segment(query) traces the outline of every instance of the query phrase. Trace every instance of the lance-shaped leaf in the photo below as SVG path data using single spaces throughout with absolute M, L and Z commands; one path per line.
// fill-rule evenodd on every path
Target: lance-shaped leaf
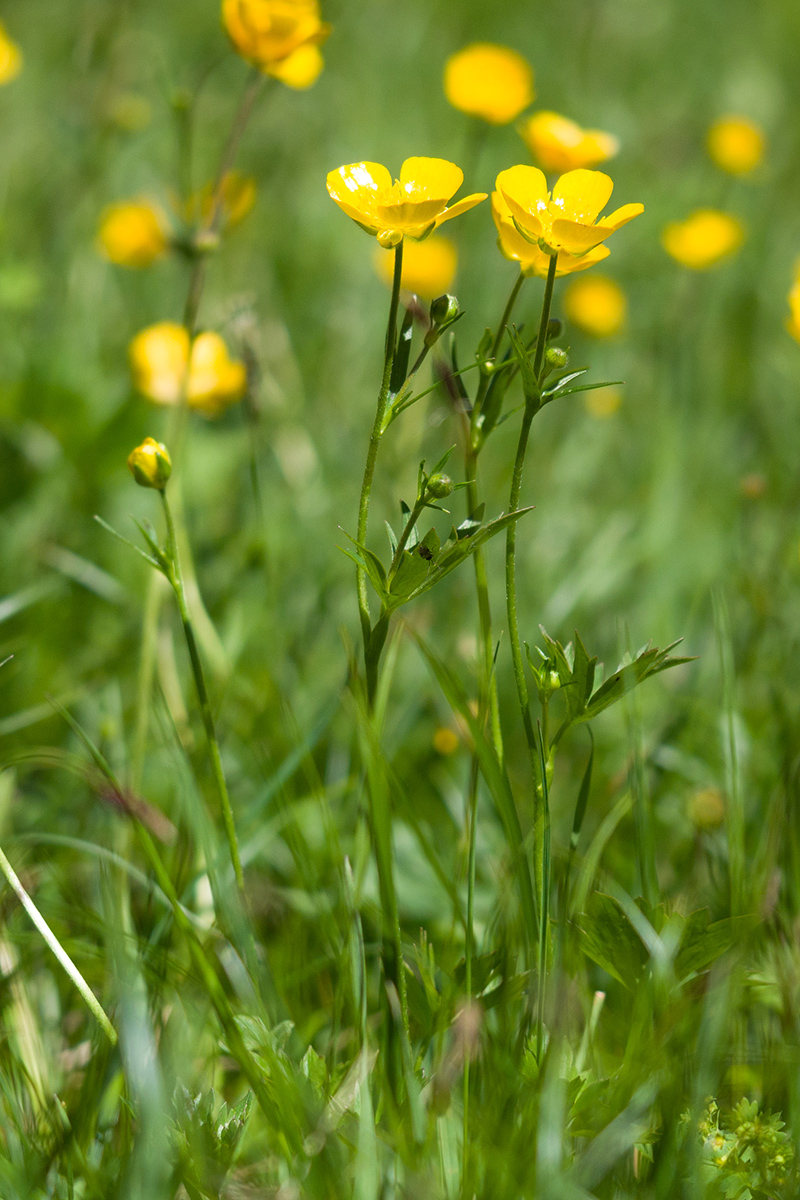
M 509 325 L 508 332 L 519 368 L 523 392 L 527 404 L 532 405 L 538 408 L 541 402 L 541 396 L 528 351 L 522 341 L 516 328 Z
M 646 679 L 663 671 L 695 660 L 696 656 L 680 657 L 671 655 L 670 651 L 683 640 L 679 638 L 662 651 L 649 643 L 641 649 L 633 660 L 624 661 L 617 669 L 590 697 L 581 720 L 589 720 L 621 699 L 624 695 Z
M 393 397 L 398 394 L 406 381 L 413 335 L 413 314 L 410 309 L 406 309 L 398 338 L 391 376 L 390 387 L 390 393 Z

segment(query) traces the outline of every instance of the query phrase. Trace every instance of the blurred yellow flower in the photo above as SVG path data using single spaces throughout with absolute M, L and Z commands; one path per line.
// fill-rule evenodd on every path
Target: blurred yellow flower
M 703 830 L 709 830 L 717 828 L 723 824 L 725 817 L 726 809 L 725 798 L 718 788 L 711 786 L 696 790 L 689 798 L 687 805 L 687 813 L 691 821 L 699 828 Z
M 440 727 L 435 732 L 433 738 L 433 746 L 437 753 L 443 756 L 449 756 L 456 752 L 460 744 L 459 738 L 455 731 L 448 727 Z
M 786 322 L 786 327 L 790 334 L 800 343 L 800 280 L 796 280 L 789 293 L 788 298 L 790 309 L 790 314 Z
M 23 62 L 22 53 L 18 45 L 10 39 L 1 21 L 0 23 L 0 86 L 9 83 L 19 75 L 22 69 Z
M 611 337 L 624 327 L 627 313 L 627 299 L 621 287 L 613 280 L 604 275 L 596 274 L 587 278 L 570 282 L 562 296 L 566 316 L 573 324 L 586 333 L 597 338 Z
M 295 88 L 306 88 L 316 80 L 324 64 L 317 48 L 329 35 L 330 27 L 321 20 L 318 0 L 222 0 L 222 18 L 227 32 L 237 51 L 247 60 L 264 72 Z M 311 48 L 317 53 L 308 54 Z
M 747 175 L 760 164 L 764 155 L 766 141 L 764 133 L 758 124 L 748 118 L 742 116 L 730 115 L 722 118 L 713 124 L 709 130 L 707 140 L 708 151 L 713 161 L 722 169 L 734 175 Z
M 399 179 L 393 183 L 388 170 L 378 163 L 364 162 L 345 165 L 329 173 L 327 177 L 328 192 L 341 209 L 367 232 L 378 237 L 379 243 L 385 248 L 396 246 L 405 236 L 419 241 L 444 222 L 468 210 L 486 198 L 486 193 L 472 194 L 448 208 L 447 202 L 463 183 L 463 172 L 454 164 L 439 158 L 416 157 L 407 159 L 402 166 Z
M 602 420 L 613 417 L 622 405 L 622 392 L 620 388 L 615 386 L 607 386 L 587 391 L 584 396 L 584 406 L 588 414 L 596 419 Z
M 430 301 L 450 291 L 456 273 L 458 257 L 456 247 L 448 238 L 433 234 L 423 242 L 409 242 L 404 251 L 402 267 L 401 285 L 404 289 L 417 295 L 423 300 Z M 375 264 L 379 275 L 390 286 L 393 278 L 393 257 L 380 248 L 375 249 Z
M 129 354 L 135 386 L 147 397 L 157 403 L 170 405 L 179 403 L 185 390 L 187 405 L 209 417 L 219 416 L 228 405 L 240 399 L 246 389 L 246 373 L 244 364 L 230 358 L 225 341 L 215 332 L 203 332 L 195 338 L 189 352 L 189 336 L 184 326 L 171 322 L 161 322 L 139 332 L 130 343 Z
M 580 168 L 591 168 L 618 154 L 619 142 L 613 135 L 599 130 L 584 130 L 574 122 L 554 112 L 542 111 L 534 114 L 519 126 L 519 132 L 534 156 L 546 172 L 565 172 Z
M 519 262 L 522 274 L 526 276 L 538 276 L 543 278 L 547 276 L 551 256 L 534 243 L 530 242 L 519 231 L 512 217 L 510 208 L 500 192 L 495 191 L 492 195 L 492 213 L 498 232 L 498 248 L 507 259 Z M 578 258 L 564 251 L 559 251 L 556 272 L 557 277 L 585 270 L 608 257 L 610 253 L 607 247 L 599 245 Z
M 644 211 L 642 204 L 627 204 L 598 221 L 599 213 L 610 198 L 613 188 L 613 181 L 602 172 L 582 169 L 571 171 L 561 176 L 549 194 L 544 173 L 536 167 L 517 165 L 500 173 L 497 178 L 497 188 L 510 210 L 513 222 L 522 236 L 548 253 L 563 251 L 579 257 L 598 246 L 619 228 Z
M 247 216 L 254 206 L 257 196 L 257 186 L 254 178 L 234 170 L 226 173 L 222 180 L 219 205 L 220 211 L 218 221 L 223 226 L 232 226 L 237 224 Z M 191 221 L 201 221 L 204 225 L 211 221 L 214 195 L 214 182 L 210 181 L 190 199 L 186 207 L 187 218 Z
M 98 249 L 112 263 L 131 268 L 145 268 L 166 253 L 169 244 L 164 216 L 158 208 L 147 200 L 121 201 L 108 206 L 102 215 L 98 232 Z
M 518 53 L 506 47 L 487 43 L 476 43 L 466 47 L 449 58 L 445 66 L 444 79 L 444 90 L 449 103 L 461 111 L 496 125 L 508 124 L 534 100 L 534 75 L 529 63 Z
M 151 437 L 146 437 L 144 442 L 133 450 L 127 460 L 127 464 L 136 482 L 141 486 L 163 491 L 172 472 L 172 462 L 166 446 Z
M 715 265 L 738 250 L 744 241 L 745 233 L 744 227 L 738 218 L 730 214 L 715 210 L 697 210 L 683 221 L 668 223 L 662 234 L 662 246 L 676 261 L 693 270 L 705 270 Z

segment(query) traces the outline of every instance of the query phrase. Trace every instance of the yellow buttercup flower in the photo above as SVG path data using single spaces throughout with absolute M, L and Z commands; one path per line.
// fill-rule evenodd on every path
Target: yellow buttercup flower
M 22 69 L 23 62 L 22 53 L 19 47 L 8 35 L 1 21 L 0 23 L 0 86 L 9 83 L 19 75 Z
M 740 220 L 731 214 L 715 210 L 698 210 L 683 221 L 667 224 L 662 235 L 662 244 L 667 252 L 678 262 L 692 270 L 706 270 L 733 254 L 739 249 L 745 238 L 745 230 Z
M 448 208 L 447 202 L 463 183 L 463 173 L 454 163 L 436 158 L 417 157 L 407 159 L 402 166 L 399 179 L 393 183 L 388 170 L 380 164 L 367 162 L 345 165 L 329 173 L 327 177 L 328 192 L 341 209 L 367 232 L 375 236 L 385 249 L 395 246 L 406 237 L 420 241 L 444 222 L 468 210 L 486 198 L 486 193 L 472 194 Z
M 542 111 L 534 114 L 519 127 L 520 134 L 543 169 L 549 172 L 565 172 L 580 168 L 590 168 L 596 166 L 617 154 L 619 149 L 619 140 L 609 133 L 598 130 L 585 130 L 574 122 L 554 112 Z
M 444 88 L 447 99 L 454 107 L 467 114 L 497 125 L 507 124 L 520 114 L 534 99 L 534 75 L 529 63 L 518 53 L 506 47 L 487 43 L 476 43 L 466 47 L 449 58 L 446 63 L 444 75 Z
M 144 442 L 133 450 L 127 460 L 128 467 L 137 483 L 141 486 L 163 491 L 172 473 L 172 462 L 166 446 L 151 437 L 147 437 Z
M 418 295 L 421 299 L 429 301 L 450 292 L 456 272 L 458 257 L 455 245 L 446 237 L 433 235 L 422 242 L 411 242 L 405 247 L 402 266 L 401 286 L 407 291 Z M 378 273 L 387 284 L 391 285 L 393 278 L 393 256 L 376 247 L 375 262 Z
M 550 255 L 562 251 L 575 256 L 583 256 L 599 245 L 618 229 L 644 211 L 642 203 L 627 204 L 600 220 L 599 213 L 610 198 L 613 188 L 613 181 L 602 172 L 579 169 L 561 175 L 550 194 L 544 173 L 536 167 L 517 165 L 500 173 L 497 178 L 497 188 L 508 206 L 515 226 L 522 236 Z
M 510 208 L 500 192 L 496 191 L 492 194 L 492 213 L 498 232 L 498 246 L 502 254 L 508 259 L 519 263 L 523 276 L 547 277 L 551 256 L 539 247 L 538 243 L 532 243 L 520 233 L 513 219 Z M 607 247 L 599 245 L 578 258 L 564 251 L 559 251 L 556 272 L 556 276 L 560 277 L 587 269 L 609 256 L 610 252 Z
M 563 295 L 564 310 L 568 319 L 582 331 L 598 338 L 611 337 L 624 327 L 627 311 L 627 300 L 624 292 L 616 282 L 605 275 L 596 274 L 587 278 L 573 281 L 567 287 Z
M 134 382 L 143 395 L 157 403 L 170 405 L 179 403 L 185 391 L 187 406 L 211 417 L 220 415 L 228 405 L 240 399 L 246 389 L 246 371 L 243 363 L 231 359 L 224 340 L 214 332 L 202 332 L 192 341 L 190 353 L 189 336 L 184 326 L 171 322 L 162 322 L 142 330 L 131 342 L 129 353 Z
M 102 254 L 112 263 L 131 268 L 145 268 L 166 253 L 169 245 L 164 216 L 158 208 L 146 200 L 116 202 L 106 208 L 101 218 L 98 234 L 98 246 Z
M 731 174 L 738 175 L 747 175 L 760 164 L 764 156 L 766 141 L 764 133 L 758 124 L 746 117 L 731 115 L 722 118 L 713 124 L 708 132 L 707 145 L 710 156 L 717 166 Z
M 222 0 L 222 19 L 228 34 L 238 52 L 247 60 L 264 72 L 295 88 L 306 88 L 314 82 L 322 69 L 322 59 L 317 48 L 329 35 L 331 27 L 322 21 L 317 0 Z

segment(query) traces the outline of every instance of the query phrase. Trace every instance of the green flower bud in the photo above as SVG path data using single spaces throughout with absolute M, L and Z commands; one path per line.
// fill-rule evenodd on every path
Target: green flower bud
M 171 459 L 165 446 L 148 436 L 143 443 L 132 451 L 127 460 L 129 468 L 136 482 L 141 486 L 163 491 L 172 471 Z
M 555 369 L 559 369 L 565 367 L 568 362 L 568 355 L 566 350 L 556 347 L 549 347 L 546 352 L 545 359 L 548 366 Z
M 454 483 L 446 474 L 434 474 L 428 479 L 427 486 L 427 491 L 428 495 L 436 499 L 443 499 L 451 495 L 454 489 Z
M 551 318 L 548 322 L 547 332 L 546 336 L 548 341 L 558 337 L 561 335 L 563 327 L 562 322 L 556 318 Z
M 445 293 L 432 301 L 430 309 L 430 318 L 433 325 L 438 326 L 451 323 L 459 314 L 459 302 L 455 296 Z

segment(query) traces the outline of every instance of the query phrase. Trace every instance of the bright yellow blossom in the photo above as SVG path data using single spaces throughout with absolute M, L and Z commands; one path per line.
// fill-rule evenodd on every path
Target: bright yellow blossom
M 327 177 L 328 192 L 341 209 L 367 232 L 375 236 L 384 248 L 396 246 L 405 236 L 420 241 L 445 221 L 466 211 L 486 198 L 486 193 L 471 194 L 448 209 L 447 202 L 463 183 L 463 173 L 455 164 L 436 158 L 417 157 L 407 159 L 402 166 L 399 179 L 393 183 L 388 170 L 378 163 L 364 162 L 345 165 L 329 173 Z
M 246 372 L 243 364 L 230 358 L 225 341 L 215 332 L 205 332 L 198 335 L 189 347 L 189 336 L 184 326 L 171 322 L 162 322 L 142 330 L 132 341 L 129 349 L 130 363 L 135 384 L 144 395 L 157 403 L 170 405 L 179 403 L 184 393 L 188 406 L 210 417 L 219 416 L 228 405 L 240 399 L 246 389 Z
M 573 324 L 586 333 L 597 338 L 611 337 L 624 327 L 627 311 L 627 300 L 624 292 L 615 281 L 602 274 L 595 274 L 589 277 L 571 282 L 564 291 L 563 302 L 566 316 Z
M 102 215 L 98 232 L 98 246 L 102 254 L 112 263 L 131 268 L 145 268 L 166 253 L 169 244 L 164 216 L 159 209 L 147 200 L 120 201 L 107 207 Z
M 523 276 L 547 277 L 551 257 L 535 243 L 530 242 L 519 231 L 512 217 L 511 210 L 500 192 L 496 191 L 492 194 L 492 213 L 498 232 L 498 247 L 505 257 L 519 263 Z M 610 252 L 607 247 L 599 245 L 578 258 L 564 251 L 559 251 L 556 274 L 560 277 L 584 270 L 607 258 Z
M 523 237 L 550 255 L 560 251 L 576 256 L 582 256 L 598 246 L 619 228 L 643 212 L 643 205 L 637 203 L 625 205 L 602 219 L 598 219 L 613 190 L 613 181 L 602 172 L 579 169 L 561 175 L 550 194 L 544 173 L 536 167 L 518 165 L 499 173 L 496 186 L 509 208 L 514 224 Z
M 543 169 L 548 172 L 565 172 L 580 168 L 591 168 L 618 154 L 619 142 L 613 135 L 599 130 L 585 130 L 574 122 L 554 112 L 540 111 L 528 118 L 519 128 L 520 134 Z
M 453 754 L 458 750 L 460 743 L 459 737 L 454 730 L 445 726 L 436 729 L 432 738 L 433 747 L 437 753 L 443 756 L 449 756 Z
M 760 126 L 746 117 L 732 115 L 723 117 L 712 125 L 708 132 L 707 145 L 710 156 L 717 166 L 731 174 L 738 175 L 746 175 L 755 169 L 762 161 L 765 149 L 765 135 Z
M 137 483 L 141 486 L 163 491 L 172 472 L 172 462 L 166 446 L 151 437 L 146 437 L 144 442 L 133 450 L 127 460 L 128 466 Z
M 534 75 L 529 63 L 518 53 L 506 47 L 487 43 L 476 43 L 466 47 L 449 58 L 446 63 L 444 75 L 444 88 L 447 99 L 454 107 L 467 114 L 497 125 L 507 124 L 520 114 L 534 99 Z
M 733 215 L 715 210 L 697 210 L 683 221 L 667 224 L 662 235 L 662 246 L 676 261 L 693 270 L 706 270 L 736 252 L 744 241 L 745 231 L 741 221 Z
M 0 86 L 9 83 L 17 77 L 22 69 L 23 62 L 22 53 L 18 45 L 10 39 L 1 21 L 0 23 Z
M 330 27 L 321 20 L 318 0 L 222 0 L 222 16 L 225 27 L 236 49 L 247 61 L 291 87 L 302 89 L 311 85 L 320 73 L 323 63 L 317 47 L 329 36 Z
M 438 235 L 433 235 L 422 242 L 409 242 L 404 251 L 402 267 L 401 285 L 406 291 L 416 294 L 423 300 L 429 301 L 450 292 L 456 272 L 458 256 L 456 247 L 449 239 Z M 378 273 L 385 282 L 391 285 L 393 277 L 393 256 L 376 247 L 375 262 Z

